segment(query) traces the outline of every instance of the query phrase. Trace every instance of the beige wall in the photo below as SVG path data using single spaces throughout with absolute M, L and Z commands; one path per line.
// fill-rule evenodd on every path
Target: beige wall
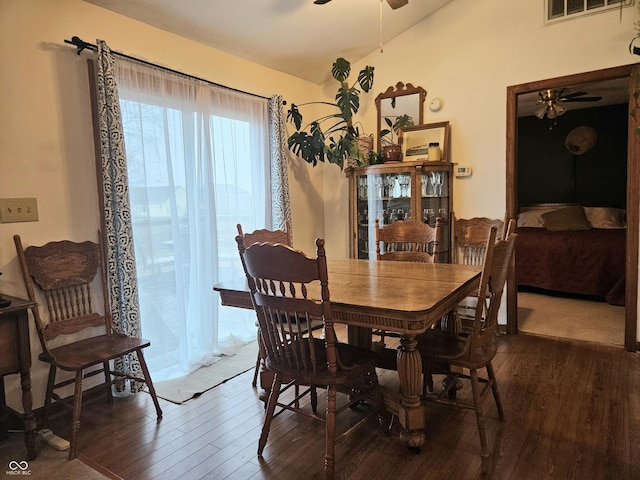
M 624 8 L 621 22 L 619 9 L 544 27 L 544 0 L 479 0 L 473 1 L 453 0 L 434 14 L 394 40 L 384 45 L 384 53 L 376 51 L 352 67 L 357 71 L 365 65 L 375 66 L 374 96 L 400 81 L 421 86 L 428 91 L 425 106 L 425 123 L 449 121 L 451 125 L 451 161 L 473 167 L 473 177 L 454 180 L 454 208 L 459 217 L 485 216 L 502 218 L 505 212 L 506 90 L 507 86 L 639 62 L 640 57 L 629 54 L 628 44 L 635 34 L 634 23 L 639 17 L 636 7 Z M 347 190 L 337 182 L 338 174 L 334 171 L 325 170 L 325 224 L 328 243 L 340 244 L 348 231 Z M 375 132 L 375 108 L 368 108 L 360 118 L 369 133 Z M 427 109 L 428 102 L 435 97 L 443 98 L 444 106 L 437 114 Z
M 0 96 L 3 114 L 0 118 L 0 197 L 38 197 L 39 223 L 0 224 L 0 292 L 25 296 L 11 235 L 19 232 L 26 244 L 40 244 L 48 240 L 66 238 L 80 240 L 93 237 L 99 225 L 95 181 L 93 142 L 85 54 L 79 55 L 62 41 L 74 35 L 93 43 L 100 37 L 113 49 L 242 90 L 266 96 L 277 93 L 297 103 L 335 94 L 335 85 L 321 87 L 155 29 L 79 0 L 0 0 Z M 444 98 L 444 108 L 436 114 L 425 109 L 426 123 L 447 120 L 452 124 L 451 159 L 473 167 L 473 177 L 455 181 L 454 205 L 459 216 L 487 215 L 501 217 L 505 208 L 505 167 L 506 89 L 509 85 L 637 62 L 627 49 L 637 17 L 636 9 L 625 9 L 621 22 L 617 11 L 543 27 L 543 1 L 505 0 L 454 1 L 383 48 L 385 53 L 375 52 L 352 67 L 357 70 L 367 63 L 376 67 L 375 91 L 364 96 L 360 119 L 369 133 L 375 129 L 374 95 L 401 80 L 425 87 L 428 92 L 427 102 L 435 96 Z M 348 256 L 346 179 L 334 165 L 312 169 L 300 160 L 290 163 L 291 191 L 295 245 L 312 252 L 314 237 L 325 236 L 331 256 Z M 32 331 L 34 407 L 42 405 L 46 372 L 37 358 L 40 348 Z M 19 409 L 19 381 L 17 375 L 5 378 L 9 405 Z
M 86 60 L 90 53 L 76 54 L 74 48 L 62 41 L 75 35 L 93 44 L 96 38 L 104 39 L 112 49 L 219 83 L 267 97 L 275 93 L 298 102 L 317 99 L 323 93 L 318 86 L 167 33 L 79 0 L 0 0 L 0 91 L 2 110 L 0 118 L 0 197 L 37 197 L 40 221 L 31 223 L 0 224 L 0 292 L 22 296 L 26 295 L 19 270 L 12 238 L 16 233 L 21 235 L 25 244 L 41 244 L 53 239 L 94 240 L 99 224 L 91 117 Z M 323 236 L 324 207 L 322 200 L 322 169 L 311 169 L 303 162 L 296 161 L 292 166 L 290 176 L 295 244 L 304 249 L 312 249 L 315 236 Z M 47 369 L 37 358 L 40 347 L 32 325 L 32 374 L 34 407 L 42 406 Z M 19 377 L 15 375 L 5 378 L 8 404 L 20 410 Z

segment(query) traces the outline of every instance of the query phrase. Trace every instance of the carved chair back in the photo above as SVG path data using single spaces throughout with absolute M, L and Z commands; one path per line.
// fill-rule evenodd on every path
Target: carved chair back
M 492 219 L 485 217 L 476 217 L 468 219 L 458 219 L 452 214 L 453 232 L 454 236 L 453 255 L 453 263 L 458 263 L 470 265 L 482 265 L 486 250 L 486 244 L 492 226 L 497 227 L 497 239 L 504 238 L 503 231 L 504 221 L 499 219 Z
M 34 308 L 33 313 L 38 333 L 44 350 L 48 351 L 47 342 L 59 336 L 76 333 L 86 328 L 104 326 L 109 336 L 113 331 L 109 307 L 104 264 L 104 257 L 101 244 L 88 241 L 78 243 L 66 240 L 48 243 L 42 246 L 33 246 L 23 249 L 20 236 L 15 234 L 14 238 L 29 299 L 37 302 L 36 288 L 40 291 L 46 302 L 46 316 L 43 308 Z M 93 304 L 93 298 L 100 298 L 103 303 L 101 307 L 104 313 L 97 312 Z M 99 269 L 101 273 L 98 287 L 93 283 Z M 94 290 L 100 288 L 99 296 Z
M 376 217 L 375 222 L 376 254 L 378 260 L 407 261 L 433 263 L 437 262 L 441 225 L 441 219 L 437 217 L 435 227 L 415 220 L 399 220 L 381 228 Z

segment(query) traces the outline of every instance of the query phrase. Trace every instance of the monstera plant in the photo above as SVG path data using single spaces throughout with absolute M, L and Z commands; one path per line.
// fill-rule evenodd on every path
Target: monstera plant
M 360 71 L 355 84 L 349 87 L 347 82 L 351 69 L 350 62 L 342 58 L 338 58 L 333 64 L 331 72 L 334 79 L 341 83 L 335 97 L 335 103 L 325 102 L 310 102 L 298 105 L 292 104 L 288 111 L 287 120 L 295 126 L 296 130 L 288 139 L 288 146 L 291 151 L 315 167 L 318 162 L 328 162 L 338 165 L 341 169 L 348 158 L 355 158 L 360 166 L 365 159 L 359 145 L 358 139 L 360 132 L 353 119 L 360 106 L 360 97 L 361 90 L 367 92 L 372 88 L 374 75 L 374 67 L 367 66 Z M 328 105 L 334 107 L 334 112 L 312 121 L 303 126 L 303 117 L 298 108 L 311 104 Z

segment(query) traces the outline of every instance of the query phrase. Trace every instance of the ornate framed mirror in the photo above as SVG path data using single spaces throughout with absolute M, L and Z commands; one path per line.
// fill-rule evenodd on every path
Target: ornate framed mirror
M 382 143 L 381 132 L 383 128 L 387 128 L 387 122 L 383 119 L 389 119 L 393 125 L 399 117 L 407 116 L 411 118 L 413 125 L 423 124 L 424 120 L 424 114 L 423 107 L 427 92 L 423 87 L 415 87 L 409 83 L 398 82 L 395 87 L 391 86 L 384 92 L 379 94 L 375 100 L 377 111 L 377 151 L 382 152 Z

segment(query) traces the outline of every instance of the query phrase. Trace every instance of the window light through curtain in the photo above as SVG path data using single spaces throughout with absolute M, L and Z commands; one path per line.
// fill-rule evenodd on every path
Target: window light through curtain
M 143 337 L 151 339 L 151 345 L 145 355 L 155 381 L 183 375 L 215 361 L 221 353 L 233 353 L 237 346 L 255 339 L 255 312 L 220 306 L 218 296 L 212 289 L 214 283 L 243 275 L 235 239 L 237 222 L 248 232 L 256 228 L 271 228 L 270 176 L 268 146 L 268 100 L 213 85 L 135 62 L 122 60 L 116 63 L 116 80 L 119 89 L 125 140 Z

